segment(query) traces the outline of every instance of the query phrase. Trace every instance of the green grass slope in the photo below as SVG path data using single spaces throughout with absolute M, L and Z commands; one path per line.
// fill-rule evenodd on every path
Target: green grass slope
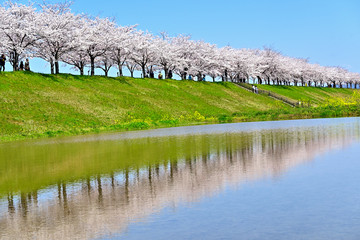
M 327 103 L 329 99 L 340 98 L 348 98 L 352 96 L 353 92 L 359 90 L 349 89 L 330 88 L 310 87 L 283 86 L 261 85 L 257 85 L 259 89 L 267 90 L 278 94 L 284 96 L 293 100 L 311 104 L 313 106 L 318 106 Z
M 256 95 L 241 88 L 231 83 L 213 83 L 186 81 L 146 79 L 136 79 L 124 77 L 118 78 L 109 78 L 98 76 L 93 77 L 68 75 L 49 75 L 24 72 L 7 72 L 0 74 L 0 141 L 7 141 L 25 138 L 88 133 L 92 132 L 118 130 L 126 130 L 208 123 L 257 120 L 271 120 L 275 117 L 258 117 L 273 111 L 289 111 L 290 107 L 276 100 L 263 96 Z

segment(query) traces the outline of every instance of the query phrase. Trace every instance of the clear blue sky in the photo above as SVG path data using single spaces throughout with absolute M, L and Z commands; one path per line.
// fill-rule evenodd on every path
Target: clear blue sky
M 118 24 L 123 25 L 139 24 L 139 29 L 148 30 L 154 34 L 165 31 L 172 35 L 181 34 L 190 34 L 193 39 L 206 41 L 221 46 L 230 45 L 237 48 L 261 48 L 265 46 L 270 46 L 288 56 L 296 57 L 309 58 L 310 62 L 328 66 L 341 66 L 355 72 L 360 72 L 360 0 L 226 0 L 217 1 L 207 0 L 185 0 L 179 1 L 157 0 L 102 0 L 74 0 L 72 8 L 74 12 L 83 13 L 104 17 L 115 17 Z

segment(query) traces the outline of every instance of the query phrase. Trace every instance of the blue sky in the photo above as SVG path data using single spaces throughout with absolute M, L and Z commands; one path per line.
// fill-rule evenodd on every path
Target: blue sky
M 104 17 L 115 17 L 118 24 L 123 25 L 139 24 L 139 29 L 148 30 L 154 34 L 165 31 L 171 35 L 184 34 L 190 34 L 193 39 L 200 40 L 216 44 L 220 47 L 227 45 L 238 48 L 261 48 L 265 46 L 274 48 L 287 56 L 309 58 L 310 62 L 328 66 L 341 66 L 355 72 L 360 72 L 360 0 L 354 0 L 267 0 L 223 0 L 219 1 L 191 0 L 174 1 L 156 0 L 102 0 L 73 0 L 72 11 L 79 13 L 88 13 L 92 15 Z M 40 68 L 44 68 L 43 63 Z

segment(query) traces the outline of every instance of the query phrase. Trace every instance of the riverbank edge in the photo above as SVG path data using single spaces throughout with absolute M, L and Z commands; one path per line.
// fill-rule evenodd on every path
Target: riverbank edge
M 74 129 L 74 131 L 48 131 L 41 134 L 32 134 L 26 135 L 16 134 L 5 136 L 0 136 L 0 144 L 15 142 L 19 142 L 31 140 L 49 139 L 59 137 L 84 136 L 94 134 L 119 133 L 143 130 L 148 130 L 166 128 L 172 128 L 188 126 L 208 125 L 232 123 L 264 122 L 273 121 L 303 120 L 308 119 L 344 118 L 353 117 L 360 117 L 360 107 L 358 111 L 350 112 L 346 111 L 343 115 L 339 115 L 335 108 L 334 111 L 320 111 L 322 112 L 314 111 L 315 107 L 310 109 L 301 109 L 303 113 L 289 114 L 281 113 L 276 117 L 267 113 L 257 112 L 257 118 L 247 119 L 244 117 L 236 117 L 222 121 L 215 121 L 211 120 L 207 121 L 197 122 L 176 123 L 176 121 L 169 123 L 156 123 L 156 125 L 149 125 L 147 126 L 145 122 L 132 122 L 124 124 L 124 128 L 117 126 L 103 126 L 98 128 Z M 308 110 L 306 114 L 304 114 L 304 110 Z M 327 116 L 322 117 L 320 116 L 326 114 Z
M 353 96 L 348 99 L 344 99 L 333 96 L 326 102 L 324 102 L 319 106 L 312 106 L 290 107 L 285 105 L 280 101 L 274 105 L 274 99 L 267 96 L 258 96 L 263 100 L 262 104 L 272 103 L 274 107 L 264 110 L 260 110 L 253 109 L 247 112 L 237 111 L 221 111 L 217 113 L 204 114 L 198 107 L 194 108 L 186 113 L 179 116 L 171 115 L 170 112 L 179 110 L 175 108 L 170 108 L 162 115 L 156 119 L 146 116 L 142 112 L 137 116 L 128 115 L 126 120 L 120 119 L 105 123 L 91 124 L 90 120 L 86 118 L 82 119 L 83 125 L 76 124 L 80 116 L 76 119 L 72 115 L 74 124 L 67 128 L 60 124 L 57 128 L 42 126 L 37 130 L 38 125 L 33 125 L 31 120 L 35 118 L 42 119 L 43 115 L 31 112 L 27 119 L 30 124 L 27 129 L 20 130 L 0 134 L 0 143 L 19 141 L 34 139 L 42 139 L 66 136 L 78 136 L 92 134 L 112 132 L 121 132 L 185 126 L 230 123 L 270 121 L 325 118 L 354 117 L 360 116 L 360 94 L 354 92 Z M 128 78 L 121 79 L 105 78 L 100 76 L 94 77 L 68 75 L 70 74 L 55 75 L 21 72 L 1 74 L 0 77 L 8 77 L 4 81 L 0 82 L 3 92 L 7 93 L 14 88 L 13 95 L 9 95 L 7 100 L 5 97 L 5 103 L 13 101 L 13 105 L 18 114 L 23 114 L 22 109 L 26 106 L 23 102 L 29 101 L 23 98 L 23 93 L 30 93 L 37 97 L 32 91 L 36 87 L 42 89 L 46 87 L 51 90 L 56 94 L 60 92 L 54 87 L 60 85 L 64 85 L 69 88 L 75 84 L 83 84 L 79 87 L 90 87 L 98 91 L 103 90 L 95 88 L 100 87 L 113 86 L 107 83 L 128 83 Z M 139 79 L 144 84 L 160 83 L 164 86 L 175 83 L 178 87 L 180 82 L 187 84 L 190 82 L 164 80 L 162 81 L 150 79 Z M 211 83 L 202 84 L 204 83 L 191 82 L 191 93 L 198 91 L 201 86 L 216 86 Z M 235 84 L 229 83 L 224 83 L 215 88 L 216 91 L 222 87 L 229 88 L 234 85 L 233 92 L 239 89 Z M 15 118 L 11 121 L 25 121 L 21 118 L 17 119 Z M 185 98 L 191 103 L 195 100 L 191 98 Z M 294 89 L 301 94 L 302 89 Z M 160 89 L 164 92 L 169 89 Z M 249 102 L 255 100 L 245 99 Z M 101 82 L 94 86 L 97 81 Z M 11 85 L 12 89 L 6 85 Z M 176 88 L 175 92 L 180 92 Z M 141 100 L 143 95 L 138 98 Z M 242 101 L 236 104 L 242 104 Z M 38 131 L 32 131 L 33 128 Z M 52 108 L 49 109 L 51 113 Z

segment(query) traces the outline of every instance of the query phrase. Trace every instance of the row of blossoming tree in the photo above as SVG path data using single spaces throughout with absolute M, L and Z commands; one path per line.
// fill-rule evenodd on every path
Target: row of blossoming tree
M 147 32 L 137 30 L 135 26 L 119 26 L 113 21 L 108 18 L 93 18 L 83 14 L 76 14 L 71 11 L 69 3 L 39 5 L 38 9 L 31 4 L 25 5 L 8 1 L 0 7 L 0 51 L 6 53 L 14 71 L 18 70 L 19 61 L 26 57 L 32 57 L 44 59 L 50 64 L 52 74 L 60 73 L 59 62 L 63 62 L 74 67 L 83 75 L 86 67 L 90 68 L 91 75 L 95 75 L 95 68 L 101 68 L 107 77 L 110 68 L 117 67 L 119 75 L 123 75 L 123 69 L 127 68 L 132 76 L 136 70 L 142 71 L 142 76 L 147 76 L 150 71 L 164 71 L 167 77 L 170 70 L 184 79 L 191 75 L 201 81 L 205 75 L 211 77 L 214 81 L 219 78 L 223 81 L 244 82 L 267 84 L 322 86 L 344 86 L 358 88 L 360 83 L 360 74 L 350 72 L 340 67 L 326 67 L 316 64 L 311 64 L 307 60 L 285 56 L 271 49 L 237 49 L 230 47 L 219 48 L 215 45 L 201 41 L 191 40 L 189 36 L 180 35 L 172 37 L 162 34 L 155 36 Z

